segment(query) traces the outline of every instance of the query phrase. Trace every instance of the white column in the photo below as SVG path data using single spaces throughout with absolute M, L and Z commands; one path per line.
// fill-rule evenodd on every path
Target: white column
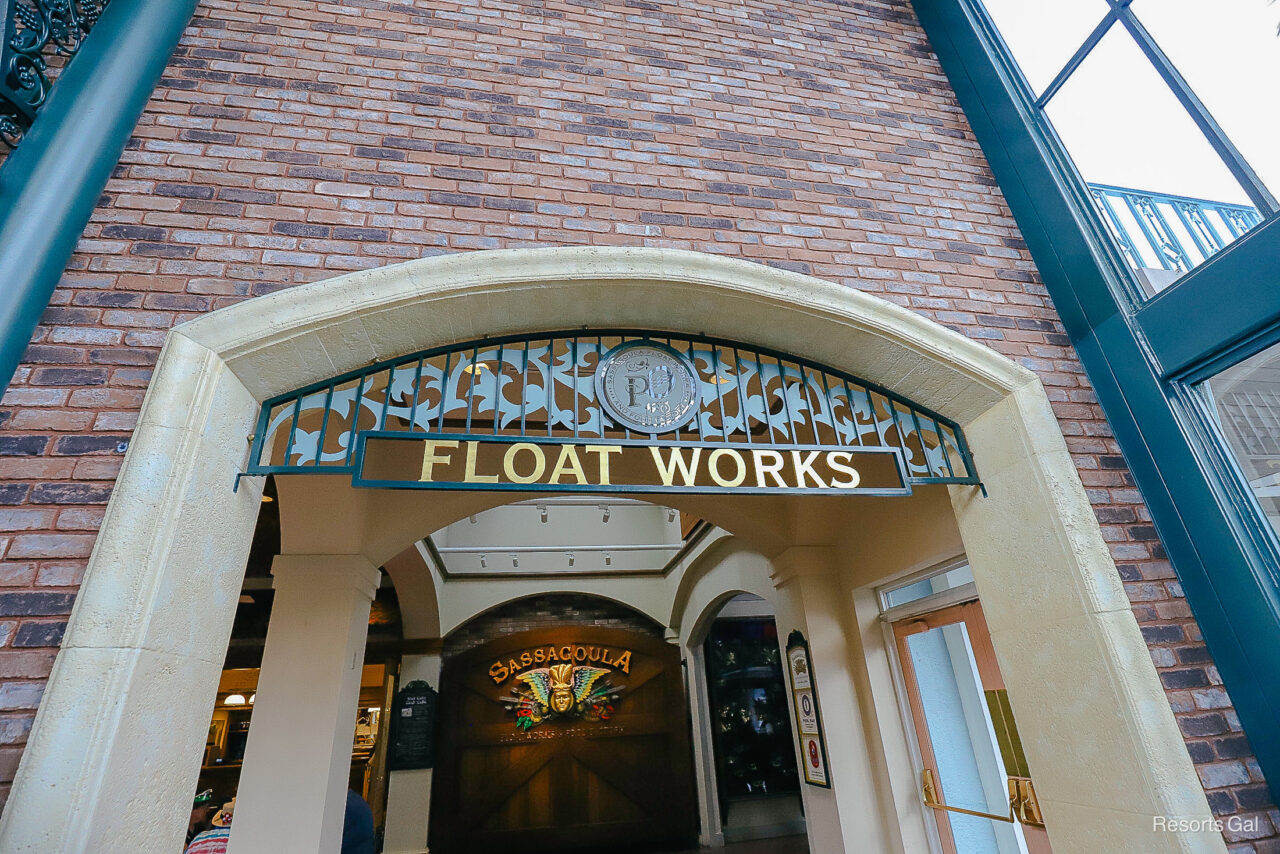
M 272 570 L 275 595 L 234 816 L 229 854 L 339 854 L 370 605 L 379 583 L 379 571 L 360 555 L 283 555 L 276 557 Z
M 700 826 L 699 844 L 703 847 L 720 848 L 725 844 L 716 775 L 712 713 L 708 690 L 704 650 L 700 643 L 686 647 L 686 687 L 692 724 L 692 746 L 697 789 Z
M 776 620 L 783 656 L 790 631 L 800 629 L 808 642 L 828 756 L 829 790 L 801 782 L 810 849 L 815 852 L 890 851 L 889 836 L 885 831 L 885 817 L 876 793 L 876 769 L 870 753 L 855 687 L 846 632 L 853 600 L 843 593 L 832 549 L 821 547 L 792 547 L 774 559 L 776 586 L 790 595 L 779 597 Z M 807 759 L 797 752 L 798 768 Z M 793 733 L 793 744 L 799 744 Z
M 389 775 L 388 795 L 384 833 L 384 854 L 425 854 L 427 847 L 433 769 L 428 769 L 391 771 Z M 398 691 L 412 681 L 424 681 L 438 690 L 441 659 L 439 651 L 425 654 L 406 655 L 402 658 Z

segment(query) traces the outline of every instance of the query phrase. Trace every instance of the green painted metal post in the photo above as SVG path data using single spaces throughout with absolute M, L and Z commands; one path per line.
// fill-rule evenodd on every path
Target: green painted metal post
M 144 107 L 197 7 L 197 0 L 112 0 L 63 72 L 29 132 L 0 169 L 0 390 L 7 388 L 45 308 Z

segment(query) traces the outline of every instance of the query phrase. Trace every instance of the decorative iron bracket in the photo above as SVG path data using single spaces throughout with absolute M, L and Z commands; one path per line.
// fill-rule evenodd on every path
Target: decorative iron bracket
M 3 41 L 0 45 L 0 140 L 8 150 L 14 148 L 34 120 L 37 112 L 47 99 L 52 85 L 49 73 L 48 54 L 71 57 L 100 16 L 108 0 L 0 0 L 0 12 L 3 16 Z

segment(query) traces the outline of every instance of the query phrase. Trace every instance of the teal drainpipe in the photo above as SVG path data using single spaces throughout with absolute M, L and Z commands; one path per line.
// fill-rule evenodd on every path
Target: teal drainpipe
M 0 393 L 7 387 L 137 121 L 195 11 L 198 0 L 111 0 L 71 61 L 66 66 L 28 133 L 0 168 Z

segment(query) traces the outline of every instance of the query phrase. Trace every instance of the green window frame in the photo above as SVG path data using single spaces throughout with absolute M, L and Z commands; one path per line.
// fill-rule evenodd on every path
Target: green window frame
M 1088 191 L 979 0 L 912 0 L 915 10 L 1001 187 L 1068 334 L 1080 356 L 1129 467 L 1149 507 L 1159 535 L 1265 774 L 1280 781 L 1280 547 L 1195 384 L 1280 341 L 1280 225 L 1275 203 L 1255 175 L 1247 184 L 1266 220 L 1155 296 L 1147 298 L 1105 227 Z M 1150 39 L 1123 0 L 1109 0 L 1108 22 L 1125 26 L 1140 43 Z M 1172 88 L 1194 117 L 1199 103 L 1184 81 Z M 1182 80 L 1170 63 L 1148 54 L 1166 82 Z M 1215 126 L 1202 129 L 1212 141 Z

